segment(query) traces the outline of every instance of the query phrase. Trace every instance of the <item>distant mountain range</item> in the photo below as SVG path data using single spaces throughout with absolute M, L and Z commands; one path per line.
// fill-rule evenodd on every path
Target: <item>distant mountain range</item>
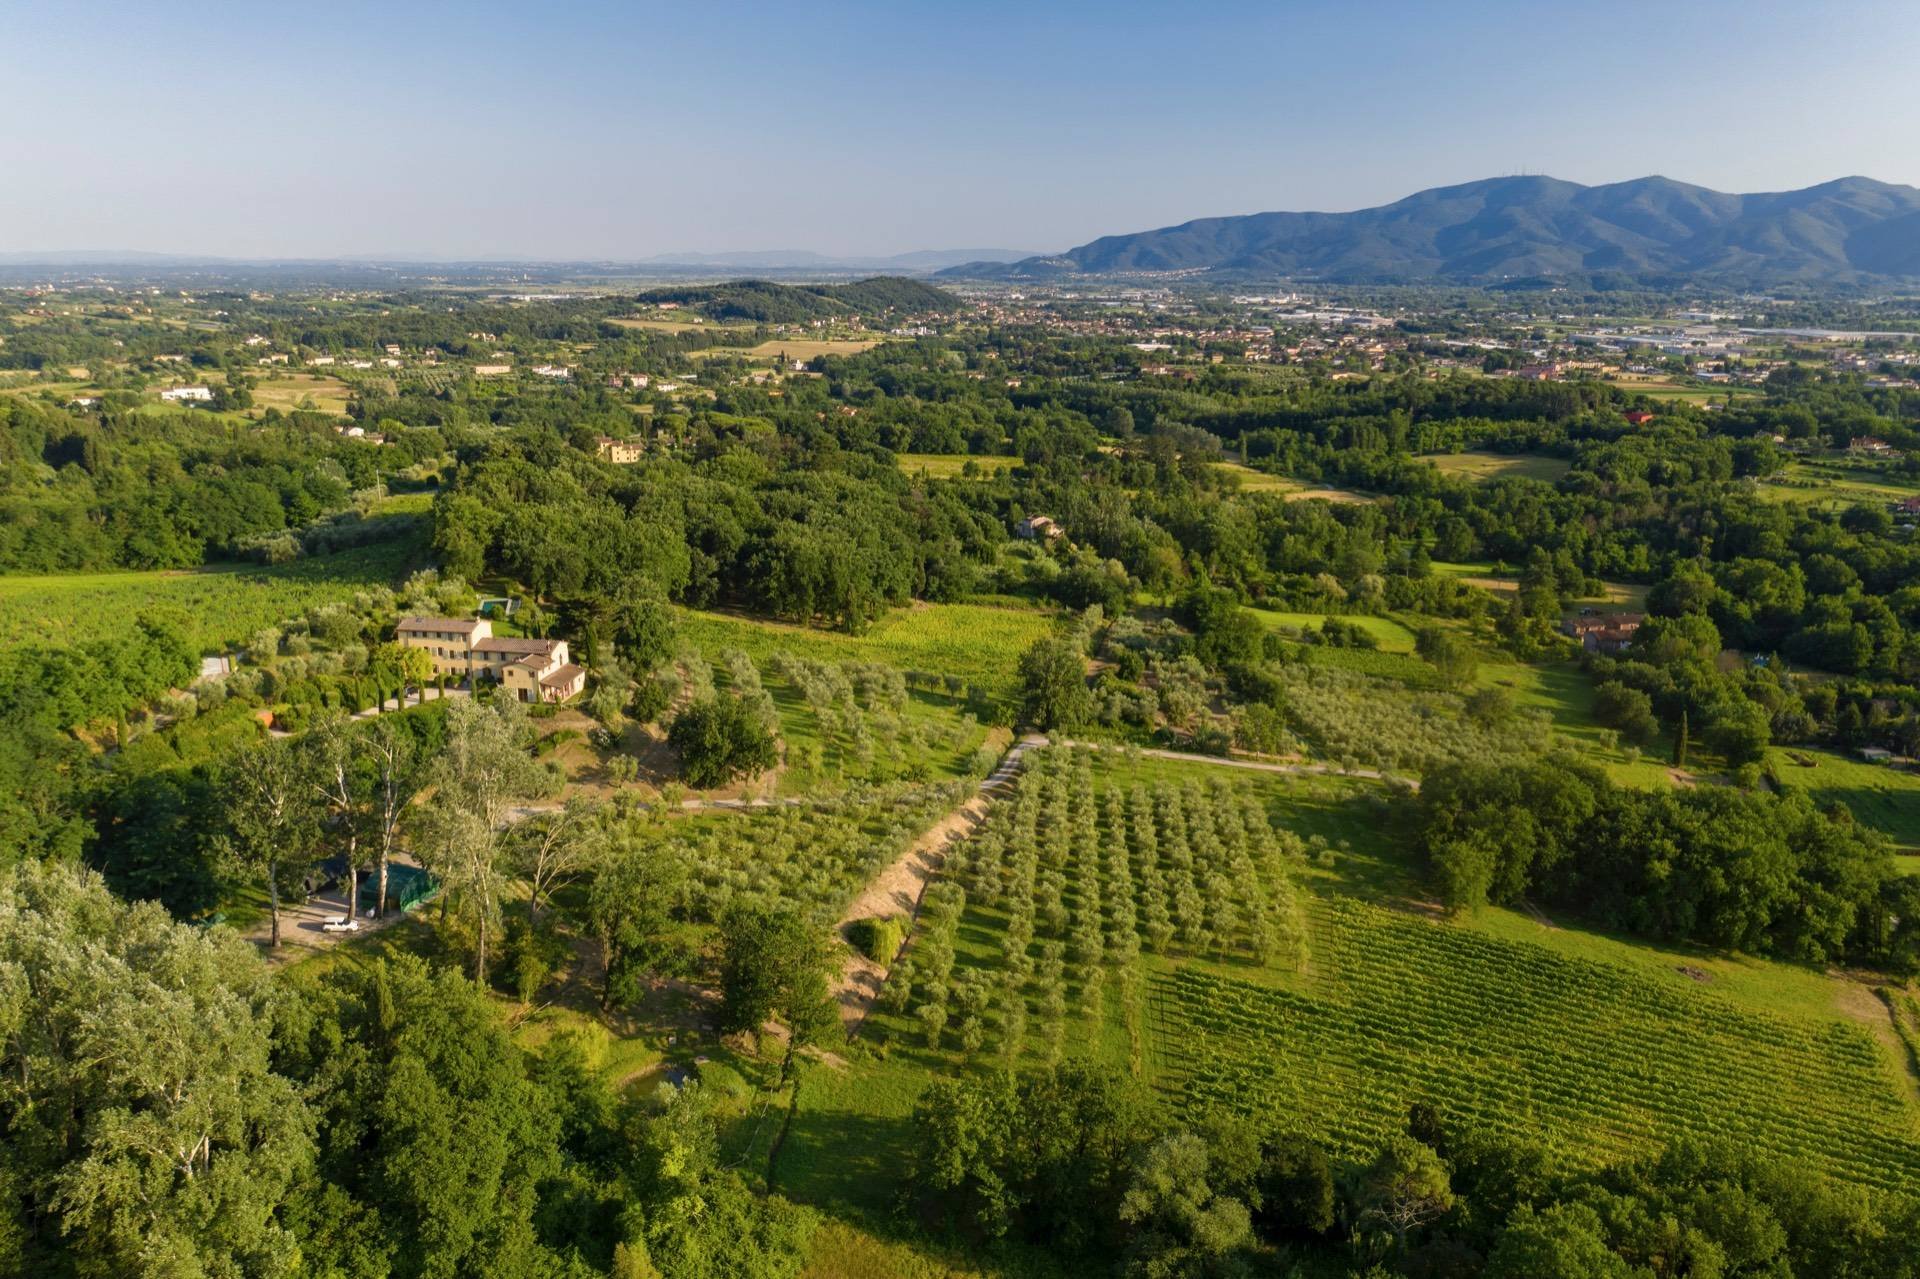
M 941 272 L 954 277 L 1057 280 L 1076 276 L 1191 271 L 1347 282 L 1437 282 L 1487 284 L 1528 280 L 1631 280 L 1662 284 L 1695 280 L 1750 287 L 1787 283 L 1836 284 L 1920 278 L 1920 190 L 1854 176 L 1792 192 L 1731 195 L 1657 176 L 1590 187 L 1543 176 L 1497 178 L 1424 191 L 1389 205 L 1345 213 L 1277 212 L 1203 219 L 1152 231 L 1103 237 L 1056 256 L 1031 257 L 1010 263 L 971 263 Z

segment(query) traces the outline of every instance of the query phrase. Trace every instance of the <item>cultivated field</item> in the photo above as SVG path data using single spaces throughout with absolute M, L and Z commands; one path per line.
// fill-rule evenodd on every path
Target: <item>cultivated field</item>
M 898 1133 L 916 1072 L 998 1068 L 1004 1061 L 1092 1055 L 1151 1084 L 1192 1114 L 1220 1106 L 1297 1124 L 1347 1154 L 1365 1154 L 1404 1123 L 1408 1105 L 1428 1100 L 1450 1118 L 1543 1143 L 1560 1166 L 1589 1166 L 1686 1136 L 1729 1138 L 1754 1151 L 1803 1159 L 1840 1180 L 1889 1187 L 1920 1177 L 1920 1130 L 1890 1027 L 1867 989 L 1815 969 L 1642 945 L 1497 908 L 1453 922 L 1435 916 L 1363 783 L 1246 774 L 1221 783 L 1219 769 L 1110 755 L 1072 761 L 1048 751 L 949 869 L 966 896 L 957 923 L 933 922 L 911 952 L 917 994 L 876 1015 L 869 1032 L 886 1042 L 886 1059 L 803 1098 L 786 1166 L 819 1193 L 863 1199 L 895 1151 L 847 1149 L 852 1133 Z M 918 1011 L 939 997 L 946 1016 Z

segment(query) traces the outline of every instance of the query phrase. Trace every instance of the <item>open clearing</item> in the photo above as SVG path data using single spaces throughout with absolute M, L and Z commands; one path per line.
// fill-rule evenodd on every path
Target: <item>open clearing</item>
M 1920 771 L 1888 763 L 1871 763 L 1829 751 L 1797 747 L 1776 747 L 1768 753 L 1771 772 L 1783 789 L 1804 791 L 1819 805 L 1844 804 L 1862 824 L 1878 829 L 1904 847 L 1920 851 Z
M 1353 624 L 1375 637 L 1382 651 L 1411 654 L 1415 645 L 1415 635 L 1406 626 L 1391 618 L 1358 614 L 1352 615 L 1338 615 L 1341 622 Z M 1285 612 L 1255 607 L 1252 612 L 1270 627 L 1319 631 L 1329 614 Z
M 63 643 L 76 644 L 125 634 L 130 620 L 154 606 L 185 628 L 189 639 L 206 651 L 241 642 L 258 628 L 272 625 L 312 607 L 375 585 L 394 586 L 414 556 L 412 545 L 396 541 L 275 566 L 0 577 L 0 650 L 59 636 Z
M 350 397 L 350 388 L 333 378 L 309 373 L 294 373 L 261 380 L 253 391 L 256 409 L 277 408 L 284 413 L 304 408 L 341 415 L 346 413 Z
M 1422 458 L 1444 473 L 1477 481 L 1499 478 L 1526 478 L 1552 483 L 1567 473 L 1572 464 L 1565 459 L 1531 454 L 1510 454 L 1480 451 L 1427 455 Z
M 841 356 L 858 354 L 879 345 L 882 339 L 783 339 L 769 340 L 747 348 L 713 347 L 690 353 L 690 358 L 698 360 L 724 356 L 744 359 L 755 362 L 770 362 L 781 355 L 790 360 L 807 361 L 822 356 Z
M 1008 472 L 1023 464 L 1020 458 L 990 455 L 911 453 L 900 453 L 896 455 L 898 469 L 909 475 L 925 472 L 930 478 L 941 479 L 977 478 L 986 479 Z M 976 469 L 972 477 L 964 474 L 969 463 Z
M 631 317 L 612 317 L 609 322 L 621 327 L 639 330 L 669 333 L 678 333 L 696 330 L 717 330 L 728 327 L 710 322 L 700 318 L 676 319 L 662 319 Z
M 1870 468 L 1854 467 L 1841 462 L 1813 462 L 1793 461 L 1778 475 L 1755 483 L 1755 491 L 1766 500 L 1787 503 L 1818 504 L 1825 506 L 1884 505 L 1920 495 L 1920 484 L 1902 483 L 1896 478 Z
M 1351 503 L 1369 503 L 1383 500 L 1378 496 L 1330 487 L 1316 486 L 1310 482 L 1260 471 L 1236 462 L 1215 462 L 1214 468 L 1239 479 L 1241 488 L 1246 492 L 1280 494 L 1285 501 L 1312 500 Z
M 957 678 L 993 701 L 1009 704 L 1017 691 L 1017 666 L 1020 655 L 1033 641 L 1053 632 L 1057 615 L 1037 609 L 971 604 L 926 604 L 892 610 L 860 636 L 718 612 L 684 612 L 681 631 L 704 652 L 715 653 L 727 647 L 739 648 L 760 664 L 782 649 L 796 656 L 826 662 L 881 661 L 911 675 L 925 673 Z

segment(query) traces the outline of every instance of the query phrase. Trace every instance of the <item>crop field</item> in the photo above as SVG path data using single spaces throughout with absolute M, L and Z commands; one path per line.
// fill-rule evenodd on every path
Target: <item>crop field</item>
M 904 474 L 913 475 L 922 472 L 935 479 L 979 478 L 986 479 L 998 474 L 1007 472 L 1021 465 L 1021 460 L 1013 457 L 958 454 L 901 453 L 896 455 L 898 467 Z M 970 477 L 964 474 L 969 463 L 975 467 L 975 474 Z
M 1008 707 L 1017 691 L 1017 660 L 1030 643 L 1054 630 L 1057 615 L 1037 609 L 973 604 L 924 604 L 893 610 L 859 635 L 713 612 L 688 611 L 682 615 L 682 632 L 710 658 L 729 648 L 739 648 L 763 666 L 777 651 L 819 662 L 880 662 L 899 669 L 914 683 L 924 675 L 935 675 L 957 685 L 999 705 Z
M 1391 618 L 1367 615 L 1342 615 L 1340 621 L 1356 625 L 1377 639 L 1381 650 L 1396 653 L 1412 653 L 1415 645 L 1415 635 L 1406 626 Z M 1287 612 L 1256 608 L 1252 610 L 1267 626 L 1295 630 L 1319 630 L 1328 614 Z
M 409 543 L 395 541 L 297 561 L 286 565 L 180 571 L 124 572 L 0 577 L 0 648 L 50 640 L 74 644 L 125 634 L 129 619 L 156 605 L 184 626 L 191 641 L 208 651 L 239 642 L 263 626 L 272 625 L 316 605 L 348 597 L 371 586 L 395 586 L 408 567 L 415 550 Z
M 1844 804 L 1862 824 L 1878 829 L 1905 848 L 1920 849 L 1920 772 L 1886 763 L 1870 763 L 1832 752 L 1798 748 L 1776 748 L 1769 753 L 1771 772 L 1784 790 L 1803 791 L 1822 807 L 1835 803 Z
M 1437 1104 L 1448 1118 L 1543 1143 L 1562 1167 L 1648 1152 L 1683 1135 L 1726 1138 L 1757 1152 L 1801 1159 L 1841 1180 L 1890 1188 L 1920 1177 L 1920 1129 L 1895 1045 L 1857 1005 L 1865 989 L 1818 969 L 1648 946 L 1495 908 L 1453 921 L 1429 913 L 1417 875 L 1381 832 L 1375 789 L 1345 778 L 1219 777 L 1220 770 L 1118 754 L 1047 751 L 936 882 L 919 936 L 870 1024 L 887 1045 L 883 1061 L 807 1100 L 794 1130 L 798 1166 L 826 1192 L 859 1194 L 839 1143 L 853 1114 L 904 1115 L 914 1072 L 996 1069 L 1008 1061 L 1092 1056 L 1149 1083 L 1192 1115 L 1219 1106 L 1297 1123 L 1344 1154 L 1368 1154 L 1418 1100 Z M 855 1160 L 884 1178 L 884 1149 Z
M 1528 478 L 1552 483 L 1567 473 L 1571 465 L 1566 459 L 1536 455 L 1471 451 L 1432 455 L 1423 458 L 1444 473 L 1477 481 L 1499 478 Z

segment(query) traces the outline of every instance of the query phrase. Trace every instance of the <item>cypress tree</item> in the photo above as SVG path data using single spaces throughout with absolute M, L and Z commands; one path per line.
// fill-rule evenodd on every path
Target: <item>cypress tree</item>
M 1676 735 L 1673 756 L 1674 767 L 1682 768 L 1686 766 L 1689 747 L 1689 726 L 1687 710 L 1683 708 Z

